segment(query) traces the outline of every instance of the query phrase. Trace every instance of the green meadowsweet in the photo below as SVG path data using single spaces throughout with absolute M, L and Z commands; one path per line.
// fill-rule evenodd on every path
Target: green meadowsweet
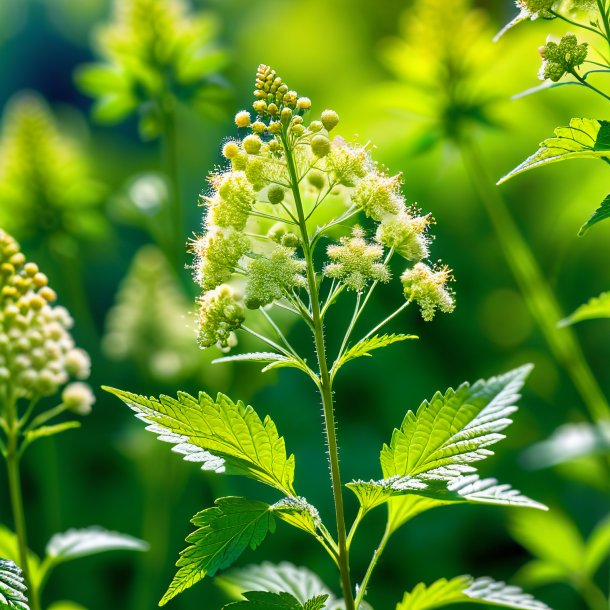
M 96 99 L 93 114 L 98 121 L 110 124 L 120 122 L 132 113 L 138 113 L 140 135 L 146 139 L 154 139 L 164 131 L 168 112 L 172 112 L 174 100 L 180 100 L 201 114 L 219 114 L 226 99 L 226 89 L 217 76 L 227 62 L 226 54 L 215 44 L 216 24 L 209 14 L 191 12 L 185 0 L 115 0 L 112 20 L 95 33 L 95 44 L 102 61 L 80 67 L 76 75 L 77 83 L 83 91 Z
M 455 304 L 453 294 L 446 286 L 451 277 L 451 271 L 446 266 L 438 267 L 431 267 L 423 263 L 417 263 L 414 267 L 405 271 L 400 278 L 403 286 L 405 298 L 417 302 L 420 308 L 423 319 L 429 321 L 433 319 L 437 309 L 446 313 L 453 311 Z
M 559 43 L 554 42 L 550 40 L 539 51 L 543 61 L 539 74 L 541 80 L 550 80 L 557 83 L 565 74 L 573 72 L 575 68 L 583 64 L 587 57 L 588 50 L 588 46 L 587 42 L 579 44 L 575 35 L 568 33 L 562 37 Z

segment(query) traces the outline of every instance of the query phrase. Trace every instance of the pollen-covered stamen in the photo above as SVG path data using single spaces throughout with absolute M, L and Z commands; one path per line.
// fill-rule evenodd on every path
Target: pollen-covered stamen
M 387 216 L 381 221 L 376 233 L 376 241 L 388 248 L 392 248 L 407 260 L 418 261 L 428 257 L 429 253 L 428 245 L 430 239 L 424 234 L 431 221 L 430 215 L 422 216 L 412 216 L 409 211 L 405 210 L 394 216 Z

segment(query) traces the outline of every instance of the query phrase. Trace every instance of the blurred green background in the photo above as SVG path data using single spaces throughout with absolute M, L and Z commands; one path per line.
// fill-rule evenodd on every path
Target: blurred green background
M 220 162 L 221 139 L 235 134 L 232 115 L 249 104 L 256 65 L 271 64 L 291 87 L 312 99 L 314 112 L 333 107 L 341 115 L 340 134 L 377 144 L 376 157 L 393 172 L 404 172 L 406 197 L 436 217 L 434 254 L 455 269 L 456 313 L 426 323 L 410 308 L 394 327 L 421 336 L 418 342 L 401 343 L 346 368 L 336 385 L 344 479 L 378 477 L 377 453 L 404 415 L 437 390 L 501 372 L 529 360 L 536 365 L 514 425 L 494 458 L 483 464 L 482 475 L 494 476 L 542 502 L 569 512 L 586 534 L 607 510 L 607 496 L 562 472 L 526 470 L 520 455 L 533 443 L 547 438 L 560 423 L 585 419 L 582 403 L 565 373 L 558 367 L 524 304 L 489 221 L 469 181 L 458 153 L 448 142 L 423 151 L 419 135 L 432 132 L 419 111 L 434 115 L 435 92 L 416 87 L 403 91 L 396 83 L 418 73 L 438 44 L 463 45 L 454 32 L 432 31 L 417 55 L 405 56 L 399 79 L 387 52 L 409 26 L 411 3 L 394 0 L 192 0 L 192 8 L 211 12 L 218 23 L 220 43 L 231 60 L 224 76 L 232 94 L 224 119 L 204 119 L 181 107 L 178 114 L 180 194 L 186 214 L 184 239 L 201 227 L 201 209 L 195 204 L 209 171 Z M 132 357 L 119 336 L 129 316 L 107 317 L 137 251 L 152 239 L 131 221 L 124 202 L 137 174 L 163 171 L 157 143 L 141 143 L 134 119 L 111 128 L 97 125 L 87 117 L 92 101 L 78 92 L 73 79 L 75 67 L 93 60 L 90 32 L 110 18 L 110 0 L 1 0 L 0 11 L 0 108 L 18 91 L 33 90 L 46 99 L 57 116 L 62 132 L 83 142 L 93 177 L 103 184 L 105 230 L 98 236 L 85 236 L 66 246 L 81 269 L 62 265 L 41 232 L 17 235 L 29 260 L 36 260 L 76 319 L 75 338 L 93 356 L 93 387 L 104 384 L 147 394 L 221 390 L 252 403 L 260 413 L 271 413 L 296 458 L 302 492 L 331 523 L 332 511 L 318 401 L 307 379 L 290 370 L 261 375 L 256 364 L 210 366 L 211 356 L 189 344 L 188 315 L 196 291 L 187 269 L 179 269 L 180 283 L 170 290 L 175 277 L 155 251 L 139 253 L 140 280 L 123 285 L 123 297 L 140 316 L 132 329 L 147 357 Z M 27 455 L 23 468 L 31 547 L 40 552 L 53 532 L 95 524 L 146 538 L 153 547 L 147 555 L 107 555 L 60 567 L 45 593 L 45 600 L 70 598 L 93 610 L 104 608 L 139 610 L 154 608 L 174 573 L 173 565 L 190 529 L 189 518 L 222 494 L 247 494 L 267 501 L 266 491 L 240 480 L 204 474 L 156 442 L 120 403 L 99 389 L 93 414 L 84 421 L 83 430 L 37 444 Z M 605 166 L 578 162 L 531 173 L 500 189 L 566 314 L 610 285 L 608 226 L 602 224 L 581 240 L 575 231 L 607 192 Z M 533 23 L 509 35 L 493 49 L 490 36 L 516 12 L 509 0 L 476 3 L 491 22 L 477 87 L 496 99 L 492 128 L 472 127 L 492 177 L 499 178 L 535 150 L 536 144 L 575 114 L 602 118 L 599 102 L 590 95 L 565 89 L 511 101 L 510 95 L 536 85 L 537 49 L 555 24 Z M 382 562 L 368 598 L 378 610 L 389 608 L 416 582 L 468 573 L 509 580 L 528 556 L 506 533 L 507 513 L 499 508 L 466 506 L 429 512 L 408 524 L 395 538 Z M 288 560 L 315 569 L 338 591 L 334 568 L 305 535 L 282 525 L 257 553 L 246 552 L 239 563 Z M 606 395 L 610 395 L 608 328 L 599 321 L 576 327 L 588 360 Z M 219 608 L 224 599 L 210 578 L 171 602 L 173 608 Z M 370 516 L 353 553 L 353 569 L 361 573 L 383 528 L 382 510 Z M 580 608 L 570 588 L 556 585 L 536 593 L 557 610 Z M 381 320 L 401 301 L 397 292 L 375 302 L 368 315 Z M 0 523 L 12 523 L 7 497 L 0 497 Z M 305 346 L 310 339 L 301 327 L 293 329 L 295 340 Z M 348 497 L 349 515 L 355 514 L 355 503 Z M 1 472 L 0 493 L 7 489 Z

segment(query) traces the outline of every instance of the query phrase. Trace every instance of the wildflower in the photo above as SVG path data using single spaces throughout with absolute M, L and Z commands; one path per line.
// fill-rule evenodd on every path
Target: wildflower
M 365 214 L 375 220 L 380 221 L 387 215 L 394 215 L 399 213 L 404 207 L 404 200 L 399 191 L 401 181 L 399 176 L 389 177 L 379 173 L 375 172 L 368 174 L 356 184 L 356 188 L 352 194 L 352 199 L 353 203 L 363 210 Z
M 230 286 L 223 284 L 213 290 L 206 292 L 198 299 L 199 313 L 199 329 L 198 342 L 201 347 L 209 347 L 216 344 L 223 348 L 228 347 L 231 340 L 233 331 L 240 327 L 244 319 L 244 310 L 237 300 L 234 291 Z
M 248 282 L 246 287 L 245 304 L 250 309 L 255 309 L 281 299 L 285 292 L 306 285 L 306 278 L 302 275 L 305 270 L 305 261 L 295 258 L 295 249 L 279 245 L 274 249 L 269 257 L 262 256 L 252 260 L 248 268 Z
M 588 46 L 587 42 L 579 44 L 575 35 L 568 33 L 562 37 L 559 43 L 548 41 L 546 45 L 540 49 L 540 54 L 543 60 L 543 63 L 539 72 L 539 76 L 541 80 L 545 80 L 549 79 L 554 82 L 559 81 L 566 72 L 573 72 L 576 67 L 581 65 L 586 59 L 588 50 Z
M 231 171 L 216 177 L 212 180 L 217 186 L 217 193 L 213 198 L 204 197 L 204 201 L 210 206 L 209 213 L 209 220 L 210 224 L 222 227 L 233 227 L 239 230 L 244 228 L 251 210 L 255 202 L 255 195 L 251 184 L 243 171 Z
M 84 416 L 91 414 L 92 406 L 95 402 L 95 397 L 89 385 L 81 382 L 75 382 L 67 385 L 62 392 L 62 401 L 66 408 L 79 415 Z
M 74 321 L 63 307 L 51 305 L 57 295 L 47 284 L 47 278 L 34 263 L 27 262 L 16 241 L 4 231 L 0 231 L 0 388 L 10 382 L 14 396 L 31 398 L 52 395 L 73 376 L 83 379 L 89 375 L 90 363 L 88 355 L 82 350 L 76 348 L 69 331 Z
M 405 298 L 417 302 L 420 308 L 422 317 L 425 321 L 431 321 L 435 314 L 436 309 L 446 313 L 452 312 L 455 306 L 453 294 L 446 286 L 447 282 L 452 280 L 451 271 L 447 266 L 431 268 L 424 263 L 419 262 L 412 268 L 405 270 L 401 277 Z
M 198 256 L 194 265 L 196 282 L 205 290 L 210 290 L 229 281 L 239 260 L 249 250 L 249 239 L 233 228 L 225 229 L 214 226 L 204 235 L 192 242 L 192 250 Z
M 427 257 L 429 253 L 428 248 L 428 239 L 424 233 L 430 222 L 430 215 L 415 217 L 405 210 L 394 216 L 386 216 L 379 225 L 376 234 L 376 240 L 381 244 L 394 250 L 408 260 L 419 261 Z
M 335 139 L 330 151 L 325 160 L 326 166 L 331 173 L 333 181 L 344 186 L 353 187 L 358 179 L 365 177 L 372 168 L 372 164 L 366 150 L 362 147 L 354 147 L 347 145 L 342 139 Z
M 364 231 L 359 227 L 355 227 L 352 231 L 351 237 L 344 237 L 340 239 L 339 245 L 332 245 L 327 248 L 327 253 L 332 262 L 324 266 L 324 275 L 339 280 L 345 284 L 348 289 L 358 292 L 362 292 L 369 281 L 389 282 L 390 273 L 387 267 L 382 261 L 383 247 L 373 243 L 367 243 L 364 237 Z

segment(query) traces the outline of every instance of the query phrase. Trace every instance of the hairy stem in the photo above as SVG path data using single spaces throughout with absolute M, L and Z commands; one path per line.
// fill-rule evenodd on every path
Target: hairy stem
M 315 345 L 320 372 L 320 391 L 323 407 L 325 431 L 328 449 L 332 489 L 334 498 L 338 540 L 338 561 L 346 610 L 355 610 L 350 574 L 342 488 L 339 461 L 332 388 L 326 352 L 322 318 L 320 309 L 318 289 L 311 245 L 298 183 L 298 178 L 294 160 L 285 135 L 281 135 L 291 180 L 291 186 L 296 206 L 303 249 L 306 262 L 306 272 L 311 304 L 311 312 Z
M 561 310 L 532 253 L 510 214 L 503 199 L 493 184 L 486 167 L 474 142 L 464 137 L 459 143 L 462 156 L 471 180 L 490 218 L 508 263 L 531 313 L 543 334 L 555 358 L 565 369 L 581 397 L 593 421 L 610 418 L 610 407 L 588 365 L 574 331 L 570 327 L 558 328 L 556 323 L 563 318 Z
M 9 398 L 6 403 L 7 423 L 8 430 L 6 459 L 10 499 L 18 545 L 19 557 L 19 566 L 22 570 L 24 579 L 27 586 L 31 610 L 40 610 L 40 604 L 38 598 L 38 593 L 34 587 L 31 577 L 31 572 L 28 560 L 27 532 L 21 486 L 19 463 L 20 459 L 18 443 L 19 433 L 19 425 L 16 410 L 16 402 L 14 398 Z

